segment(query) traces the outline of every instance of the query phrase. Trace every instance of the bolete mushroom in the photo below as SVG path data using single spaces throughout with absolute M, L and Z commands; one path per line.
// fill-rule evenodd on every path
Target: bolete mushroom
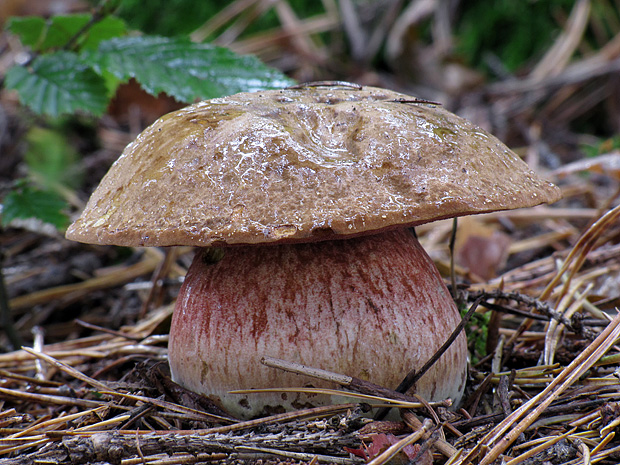
M 559 199 L 559 190 L 530 171 L 523 161 L 492 135 L 436 105 L 385 89 L 341 84 L 329 86 L 318 84 L 256 93 L 246 93 L 200 102 L 164 116 L 141 133 L 124 151 L 93 194 L 80 218 L 68 229 L 67 238 L 83 242 L 129 246 L 195 246 L 203 248 L 196 255 L 178 296 L 170 333 L 169 358 L 173 379 L 191 390 L 208 395 L 233 414 L 246 418 L 287 408 L 331 402 L 329 398 L 287 393 L 245 396 L 228 394 L 231 389 L 298 386 L 308 382 L 296 375 L 267 368 L 259 362 L 262 356 L 271 356 L 364 379 L 392 388 L 412 369 L 419 368 L 439 349 L 461 319 L 438 271 L 409 228 L 444 218 L 530 206 Z M 466 340 L 462 333 L 414 388 L 430 401 L 449 397 L 458 403 L 466 381 Z M 215 246 L 224 250 L 222 259 L 212 264 Z

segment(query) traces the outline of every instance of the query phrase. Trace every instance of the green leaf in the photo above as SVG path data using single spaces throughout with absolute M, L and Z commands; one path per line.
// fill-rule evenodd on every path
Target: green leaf
M 40 17 L 31 16 L 29 17 L 14 17 L 10 18 L 7 27 L 10 32 L 18 36 L 23 45 L 36 49 L 43 36 L 46 27 L 46 23 L 44 19 Z
M 123 20 L 114 16 L 108 16 L 96 23 L 89 29 L 84 39 L 81 43 L 81 49 L 86 50 L 95 50 L 102 41 L 126 35 L 127 31 L 127 26 Z
M 34 51 L 43 52 L 64 47 L 77 35 L 82 31 L 75 44 L 78 49 L 86 49 L 95 50 L 101 41 L 124 35 L 128 32 L 124 20 L 114 16 L 107 16 L 87 28 L 86 26 L 92 21 L 92 16 L 88 14 L 74 14 L 54 16 L 48 20 L 38 17 L 11 18 L 8 27 L 9 31 L 19 36 L 23 44 L 31 47 Z
M 73 14 L 75 15 L 57 16 L 50 18 L 48 27 L 43 41 L 40 45 L 38 51 L 46 51 L 52 49 L 57 49 L 63 47 L 68 44 L 69 40 L 78 34 L 88 23 L 91 17 L 89 14 Z
M 2 207 L 2 219 L 1 224 L 6 227 L 12 222 L 17 219 L 29 219 L 33 218 L 53 225 L 59 229 L 65 228 L 68 224 L 68 217 L 63 211 L 67 209 L 68 205 L 59 195 L 54 192 L 39 190 L 26 185 L 22 185 L 11 191 L 5 196 Z
M 60 48 L 66 45 L 70 39 L 76 35 L 79 31 L 87 25 L 90 20 L 91 16 L 87 14 L 76 14 L 72 15 L 55 16 L 47 20 L 40 17 L 35 17 L 11 18 L 8 27 L 9 31 L 19 36 L 23 44 L 31 47 L 34 51 L 43 52 L 56 48 Z
M 68 52 L 57 52 L 57 53 L 36 57 L 29 67 L 14 66 L 8 70 L 5 80 L 6 87 L 17 91 L 21 102 L 29 107 L 38 114 L 46 114 L 52 116 L 79 111 L 100 115 L 105 111 L 108 101 L 106 86 L 102 78 L 86 65 L 81 62 L 75 54 Z
M 154 95 L 164 92 L 182 102 L 192 102 L 197 99 L 212 98 L 244 91 L 254 91 L 288 86 L 294 82 L 280 72 L 263 64 L 255 57 L 238 55 L 227 49 L 206 44 L 196 44 L 181 39 L 146 36 L 116 38 L 101 43 L 97 51 L 82 55 L 85 62 L 90 64 L 99 72 L 109 71 L 120 79 L 127 80 L 132 77 L 136 79 L 146 91 Z
M 36 182 L 46 189 L 56 189 L 60 186 L 76 188 L 81 184 L 82 175 L 78 161 L 78 153 L 68 142 L 66 137 L 54 130 L 38 127 L 32 127 L 26 136 L 28 146 L 24 156 L 30 174 Z

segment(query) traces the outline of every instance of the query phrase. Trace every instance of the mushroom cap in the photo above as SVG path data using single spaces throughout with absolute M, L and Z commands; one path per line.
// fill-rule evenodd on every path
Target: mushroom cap
M 83 242 L 129 246 L 216 245 L 311 241 L 349 237 L 401 226 L 411 226 L 450 217 L 532 206 L 560 199 L 558 188 L 534 174 L 520 158 L 490 133 L 434 104 L 381 88 L 345 86 L 312 86 L 234 95 L 201 102 L 161 117 L 130 143 L 97 187 L 80 218 L 67 230 L 67 238 Z

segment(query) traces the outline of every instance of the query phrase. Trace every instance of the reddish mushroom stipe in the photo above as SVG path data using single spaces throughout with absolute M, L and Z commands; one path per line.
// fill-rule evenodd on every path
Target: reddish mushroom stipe
M 215 264 L 207 264 L 200 253 L 196 255 L 179 295 L 173 319 L 169 347 L 172 372 L 176 381 L 192 390 L 207 395 L 235 415 L 246 418 L 290 408 L 328 403 L 339 399 L 290 394 L 284 402 L 280 394 L 227 394 L 231 387 L 256 388 L 296 387 L 308 384 L 334 388 L 330 384 L 267 368 L 260 363 L 261 356 L 270 356 L 372 381 L 394 389 L 411 368 L 422 366 L 446 340 L 461 320 L 448 291 L 432 262 L 410 230 L 400 230 L 347 240 L 263 247 L 241 247 L 225 249 L 224 259 Z M 465 337 L 462 333 L 446 353 L 416 385 L 417 393 L 430 400 L 451 398 L 458 403 L 465 385 L 467 349 Z

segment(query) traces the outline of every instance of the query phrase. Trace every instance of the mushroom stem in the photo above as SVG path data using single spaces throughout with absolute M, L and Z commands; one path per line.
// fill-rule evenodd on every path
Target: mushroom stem
M 180 291 L 173 318 L 169 346 L 169 359 L 174 380 L 189 389 L 207 395 L 231 413 L 243 418 L 332 402 L 331 398 L 288 393 L 244 395 L 228 394 L 231 389 L 270 388 L 300 386 L 311 382 L 316 387 L 326 384 L 290 373 L 274 371 L 260 363 L 261 357 L 270 356 L 352 376 L 393 389 L 411 369 L 419 368 L 438 350 L 460 321 L 459 313 L 435 266 L 412 233 L 405 228 L 346 240 L 261 247 L 228 247 L 222 259 L 214 265 L 205 260 L 205 248 L 197 253 Z M 458 404 L 465 384 L 467 350 L 465 337 L 461 334 L 415 387 L 417 393 L 428 400 L 441 400 L 449 397 Z

